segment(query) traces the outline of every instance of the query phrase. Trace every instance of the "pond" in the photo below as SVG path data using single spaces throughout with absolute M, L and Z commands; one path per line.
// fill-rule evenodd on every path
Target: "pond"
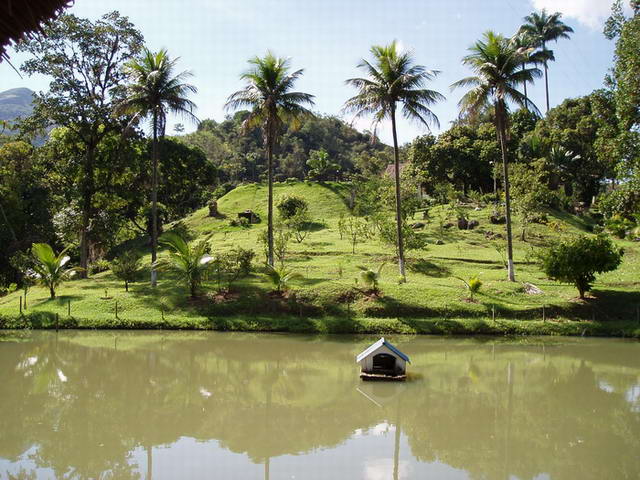
M 197 332 L 4 332 L 0 335 L 0 478 L 137 479 L 211 478 L 230 479 L 536 479 L 640 479 L 640 343 L 616 339 L 529 338 L 525 340 L 394 337 L 388 338 L 410 357 L 409 380 L 403 383 L 364 383 L 359 378 L 354 356 L 378 338 L 369 336 L 307 336 Z

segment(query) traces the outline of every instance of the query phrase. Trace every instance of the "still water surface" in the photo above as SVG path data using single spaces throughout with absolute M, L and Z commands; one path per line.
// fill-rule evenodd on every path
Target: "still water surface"
M 396 337 L 390 339 L 411 358 L 411 381 L 401 384 L 360 382 L 354 356 L 377 338 L 357 336 L 314 337 L 283 335 L 177 332 L 0 332 L 0 479 L 166 479 L 189 478 L 232 479 L 514 479 L 530 480 L 640 479 L 640 342 L 598 339 L 529 339 L 521 341 Z

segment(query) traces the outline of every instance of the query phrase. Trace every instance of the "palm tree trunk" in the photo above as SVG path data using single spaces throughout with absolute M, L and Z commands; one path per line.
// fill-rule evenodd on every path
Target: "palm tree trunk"
M 272 129 L 268 125 L 267 140 L 268 173 L 268 236 L 268 263 L 272 268 L 274 265 L 273 238 L 273 138 L 273 134 L 270 130 Z
M 513 255 L 512 235 L 511 212 L 510 186 L 508 172 L 507 150 L 506 143 L 506 109 L 504 104 L 500 100 L 496 105 L 496 120 L 498 124 L 498 130 L 499 134 L 503 165 L 506 219 L 507 241 L 508 280 L 514 282 L 515 278 Z
M 55 290 L 53 286 L 50 286 L 50 297 L 51 299 L 55 299 Z
M 154 110 L 153 119 L 153 130 L 152 153 L 152 227 L 151 250 L 151 260 L 152 264 L 151 269 L 151 287 L 157 287 L 157 272 L 155 267 L 155 263 L 157 259 L 157 244 L 158 232 L 157 228 L 158 224 L 157 217 L 157 200 L 158 178 L 157 174 L 158 166 L 158 140 L 157 136 L 158 124 L 158 117 L 156 112 Z
M 529 105 L 527 90 L 527 84 L 526 79 L 523 83 L 525 100 L 525 107 L 528 111 L 529 109 Z M 522 68 L 522 72 L 526 70 L 526 66 L 523 62 Z
M 394 145 L 395 185 L 396 209 L 397 235 L 397 241 L 399 268 L 399 272 L 402 277 L 405 277 L 405 271 L 404 250 L 402 226 L 401 206 L 400 183 L 400 176 L 399 153 L 397 138 L 395 112 L 395 108 L 392 108 L 391 115 L 393 138 Z
M 550 110 L 549 94 L 548 73 L 548 63 L 545 59 L 544 63 L 545 77 L 546 104 L 546 111 L 548 114 L 549 108 Z M 544 41 L 542 45 L 543 51 L 546 51 L 546 46 Z

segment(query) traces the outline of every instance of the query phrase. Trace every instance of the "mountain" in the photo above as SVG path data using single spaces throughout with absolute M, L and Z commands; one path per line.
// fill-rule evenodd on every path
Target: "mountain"
M 11 121 L 19 117 L 24 117 L 29 115 L 32 111 L 33 91 L 27 88 L 13 88 L 0 93 L 0 120 Z

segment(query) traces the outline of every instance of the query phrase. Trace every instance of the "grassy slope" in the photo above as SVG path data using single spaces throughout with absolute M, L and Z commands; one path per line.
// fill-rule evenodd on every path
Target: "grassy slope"
M 528 262 L 532 250 L 564 236 L 581 232 L 586 226 L 582 219 L 565 214 L 553 216 L 560 229 L 539 225 L 533 226 L 527 243 L 516 239 L 515 247 L 517 283 L 507 283 L 500 255 L 481 230 L 502 231 L 504 227 L 489 225 L 489 209 L 469 209 L 470 217 L 479 220 L 481 226 L 472 231 L 448 230 L 441 234 L 438 228 L 439 208 L 431 212 L 432 220 L 423 233 L 433 242 L 443 239 L 444 245 L 431 244 L 425 251 L 409 252 L 408 284 L 398 285 L 392 249 L 374 240 L 357 246 L 355 256 L 347 239 L 340 239 L 337 227 L 339 215 L 349 213 L 345 203 L 349 191 L 340 184 L 276 183 L 276 196 L 287 191 L 308 198 L 313 219 L 326 227 L 314 232 L 302 243 L 291 243 L 290 265 L 305 276 L 296 283 L 296 295 L 286 300 L 268 297 L 269 287 L 262 275 L 256 274 L 236 284 L 237 298 L 219 303 L 205 296 L 196 301 L 186 300 L 186 289 L 165 276 L 155 292 L 145 283 L 146 275 L 126 293 L 109 271 L 87 280 L 70 282 L 60 288 L 60 298 L 50 302 L 44 289 L 34 288 L 29 294 L 28 316 L 18 317 L 19 293 L 0 299 L 0 318 L 4 326 L 52 326 L 57 312 L 60 326 L 130 328 L 213 328 L 222 329 L 345 332 L 573 334 L 628 335 L 640 336 L 640 325 L 636 321 L 640 297 L 640 247 L 632 242 L 622 242 L 627 252 L 620 270 L 599 277 L 591 297 L 585 301 L 577 300 L 575 288 L 546 280 L 536 264 Z M 238 245 L 256 250 L 258 262 L 263 261 L 262 248 L 255 239 L 267 227 L 264 222 L 246 229 L 229 226 L 229 219 L 249 207 L 266 219 L 266 190 L 265 186 L 247 185 L 238 188 L 219 200 L 219 208 L 228 218 L 214 219 L 207 217 L 207 209 L 201 209 L 183 220 L 198 235 L 212 234 L 214 250 L 226 250 Z M 378 266 L 383 261 L 387 262 L 382 275 L 383 298 L 373 300 L 359 295 L 351 302 L 341 301 L 354 288 L 359 265 Z M 476 275 L 485 283 L 475 302 L 468 302 L 463 282 L 454 277 L 469 278 Z M 525 295 L 520 282 L 535 283 L 544 291 L 544 295 Z M 216 289 L 213 280 L 206 285 L 207 292 Z M 120 318 L 115 318 L 116 299 Z M 66 313 L 71 301 L 71 317 Z M 543 305 L 546 321 L 542 321 Z M 520 232 L 516 222 L 514 232 Z

